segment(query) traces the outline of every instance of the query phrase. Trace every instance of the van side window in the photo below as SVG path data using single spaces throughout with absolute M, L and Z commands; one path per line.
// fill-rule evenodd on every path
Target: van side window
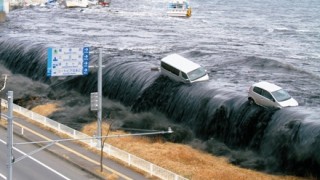
M 181 72 L 182 77 L 187 80 L 188 78 L 187 74 L 183 72 Z
M 255 92 L 261 95 L 262 95 L 262 89 L 258 87 L 254 87 L 253 90 Z
M 168 71 L 178 76 L 179 76 L 179 70 L 163 62 L 161 62 L 161 66 Z

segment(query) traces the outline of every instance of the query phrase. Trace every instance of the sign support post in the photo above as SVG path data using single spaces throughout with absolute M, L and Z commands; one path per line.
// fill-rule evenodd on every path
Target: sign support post
M 98 101 L 98 105 L 97 118 L 98 116 L 97 123 L 98 123 L 97 126 L 98 146 L 100 147 L 102 142 L 101 136 L 102 136 L 101 128 L 102 128 L 101 124 L 102 118 L 102 50 L 100 47 L 99 52 L 98 69 Z

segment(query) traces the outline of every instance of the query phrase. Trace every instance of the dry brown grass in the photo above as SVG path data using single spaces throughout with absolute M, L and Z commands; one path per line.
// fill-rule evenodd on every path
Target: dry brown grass
M 32 109 L 31 109 L 32 111 L 42 115 L 44 116 L 48 116 L 52 114 L 54 112 L 60 109 L 58 106 L 58 104 L 43 104 L 45 105 L 40 105 L 35 107 Z
M 191 148 L 190 146 L 165 142 L 158 139 L 154 140 L 144 137 L 125 137 L 123 138 L 111 138 L 107 139 L 107 143 L 112 144 L 112 145 L 124 150 L 153 163 L 177 173 L 192 180 L 212 180 L 216 179 L 221 180 L 240 179 L 269 180 L 299 180 L 303 178 L 289 176 L 279 176 L 271 175 L 242 168 L 233 165 L 227 162 L 227 159 L 220 157 L 216 157 L 210 154 Z M 87 125 L 83 128 L 83 132 L 92 136 L 96 131 L 96 123 L 92 123 Z M 109 125 L 104 123 L 102 126 L 103 135 L 107 133 Z M 108 134 L 122 134 L 120 130 L 115 132 L 111 132 Z
M 144 137 L 123 137 L 121 138 L 109 138 L 106 142 L 114 146 L 124 150 L 153 163 L 177 173 L 187 178 L 194 180 L 229 180 L 233 179 L 242 180 L 246 180 L 250 179 L 257 180 L 298 180 L 307 179 L 291 176 L 279 176 L 266 174 L 264 173 L 238 167 L 227 162 L 227 159 L 220 157 L 216 157 L 210 154 L 191 148 L 190 146 L 160 141 L 162 139 L 151 139 Z M 58 106 L 54 104 L 46 104 L 35 108 L 32 110 L 43 115 L 48 115 L 57 110 Z M 92 136 L 96 133 L 96 122 L 84 126 L 82 132 Z M 102 125 L 102 134 L 106 135 L 110 126 L 104 122 Z M 113 174 L 106 174 L 103 176 L 107 179 L 117 179 Z M 108 134 L 124 134 L 120 131 L 113 131 Z

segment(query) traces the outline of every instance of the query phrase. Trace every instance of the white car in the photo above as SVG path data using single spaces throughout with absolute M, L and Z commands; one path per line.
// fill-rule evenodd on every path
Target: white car
M 268 107 L 280 108 L 292 106 L 298 106 L 298 102 L 293 98 L 284 90 L 280 87 L 274 84 L 265 81 L 261 81 L 252 85 L 249 89 L 248 94 L 248 99 L 250 104 L 254 104 L 254 103 L 261 106 Z

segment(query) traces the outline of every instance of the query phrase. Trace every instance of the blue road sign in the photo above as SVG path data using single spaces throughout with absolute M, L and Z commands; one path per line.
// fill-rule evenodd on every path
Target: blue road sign
M 48 48 L 47 74 L 47 76 L 51 77 L 52 76 L 61 76 L 82 75 L 87 75 L 89 72 L 89 64 L 90 58 L 89 51 L 90 51 L 89 47 L 83 47 L 81 48 Z

